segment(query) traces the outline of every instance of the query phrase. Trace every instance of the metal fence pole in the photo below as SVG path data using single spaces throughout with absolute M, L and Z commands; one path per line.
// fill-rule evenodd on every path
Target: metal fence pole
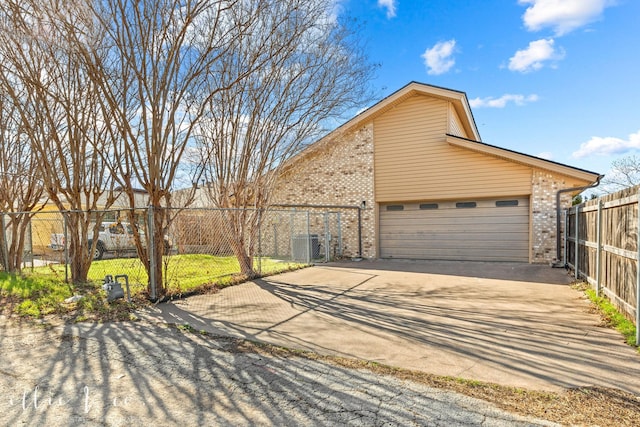
M 2 261 L 3 267 L 5 271 L 9 271 L 8 252 L 7 236 L 6 227 L 5 213 L 4 212 L 0 214 L 0 226 L 2 229 L 2 246 L 0 250 L 2 250 Z
M 329 223 L 328 212 L 324 212 L 324 238 L 325 254 L 324 259 L 325 257 L 325 262 L 329 262 L 330 252 L 330 240 Z
M 262 275 L 261 269 L 262 247 L 261 231 L 262 229 L 262 211 L 258 209 L 258 275 Z
M 597 238 L 596 261 L 596 295 L 600 297 L 601 289 L 601 266 L 602 244 L 602 201 L 600 200 L 598 201 L 597 220 Z
M 69 282 L 69 247 L 68 224 L 68 213 L 63 212 L 63 233 L 64 237 L 63 244 L 64 249 L 65 269 L 65 283 Z
M 575 279 L 578 280 L 579 278 L 579 208 L 580 207 L 576 206 L 575 211 L 575 247 L 574 261 L 575 275 Z
M 277 258 L 279 256 L 278 249 L 278 240 L 277 225 L 278 224 L 274 223 L 271 225 L 273 226 L 274 244 L 274 256 Z
M 307 240 L 306 249 L 307 257 L 306 262 L 307 264 L 311 264 L 311 255 L 312 257 L 311 250 L 311 245 L 312 243 L 310 231 L 310 213 L 308 210 L 306 213 L 307 227 L 306 225 L 307 236 Z
M 30 255 L 31 267 L 32 273 L 35 267 L 34 262 L 33 241 L 33 230 L 32 225 L 33 217 L 29 219 L 29 225 L 28 229 L 29 237 L 29 251 Z
M 337 214 L 337 228 L 338 228 L 337 232 L 338 238 L 337 236 L 338 242 L 338 255 L 341 259 L 343 252 L 342 236 L 341 223 L 341 214 L 339 211 Z
M 357 231 L 358 235 L 358 258 L 362 258 L 362 207 L 358 207 L 358 214 L 357 219 L 358 223 L 357 227 L 358 227 Z
M 157 297 L 157 290 L 156 265 L 154 246 L 155 248 L 154 239 L 154 230 L 155 226 L 154 221 L 154 208 L 150 205 L 147 212 L 148 231 L 147 242 L 147 252 L 149 260 L 149 276 L 150 298 L 152 301 L 156 301 Z
M 290 214 L 289 221 L 290 219 L 290 233 L 289 237 L 290 247 L 290 256 L 291 260 L 294 260 L 294 238 L 295 228 L 294 224 L 295 218 L 294 219 L 295 211 L 295 207 L 294 209 Z

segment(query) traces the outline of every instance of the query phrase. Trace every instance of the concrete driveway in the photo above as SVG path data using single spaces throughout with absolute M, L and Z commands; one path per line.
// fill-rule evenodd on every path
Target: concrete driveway
M 640 395 L 640 354 L 624 343 L 617 332 L 598 326 L 600 321 L 580 292 L 570 288 L 571 277 L 563 270 L 546 266 L 510 263 L 439 262 L 427 261 L 363 261 L 321 265 L 227 288 L 217 294 L 198 296 L 160 306 L 145 315 L 153 320 L 189 324 L 194 328 L 215 334 L 236 336 L 283 346 L 374 361 L 385 364 L 437 374 L 542 390 L 550 390 L 587 385 L 614 387 Z

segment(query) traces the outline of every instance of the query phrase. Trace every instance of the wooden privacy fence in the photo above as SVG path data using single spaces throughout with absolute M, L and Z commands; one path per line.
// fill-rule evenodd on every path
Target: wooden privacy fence
M 606 295 L 617 308 L 636 324 L 636 342 L 640 344 L 640 311 L 636 308 L 640 306 L 640 270 L 638 266 L 640 262 L 640 228 L 639 214 L 640 186 L 634 186 L 575 206 L 565 212 L 564 243 L 564 261 L 574 271 L 576 279 L 583 278 L 594 287 L 598 295 Z

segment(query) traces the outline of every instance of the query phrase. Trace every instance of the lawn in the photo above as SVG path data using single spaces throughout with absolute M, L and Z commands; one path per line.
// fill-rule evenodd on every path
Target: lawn
M 147 275 L 142 263 L 136 257 L 93 261 L 88 277 L 90 283 L 73 287 L 64 282 L 64 265 L 57 264 L 34 268 L 20 277 L 0 272 L 0 296 L 5 305 L 11 306 L 18 314 L 36 318 L 47 314 L 58 313 L 63 314 L 80 310 L 82 318 L 93 318 L 97 312 L 99 318 L 110 318 L 109 314 L 114 307 L 122 310 L 127 303 L 121 300 L 107 305 L 101 286 L 106 274 L 117 275 L 124 274 L 128 275 L 131 288 L 132 298 L 137 304 L 142 304 L 146 301 Z M 234 256 L 217 256 L 202 254 L 166 256 L 163 261 L 163 271 L 169 297 L 173 297 L 205 291 L 212 288 L 220 288 L 246 280 L 240 274 L 239 264 Z M 265 276 L 302 267 L 299 263 L 262 258 L 260 262 L 261 275 Z M 64 300 L 75 294 L 82 294 L 85 298 L 77 303 L 65 304 Z M 126 318 L 127 314 L 119 312 L 116 318 Z

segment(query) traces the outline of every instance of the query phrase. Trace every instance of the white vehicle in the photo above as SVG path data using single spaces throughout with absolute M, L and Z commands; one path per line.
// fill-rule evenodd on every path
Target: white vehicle
M 130 224 L 121 222 L 104 222 L 100 224 L 98 239 L 93 256 L 94 260 L 102 259 L 105 252 L 119 253 L 135 251 L 136 249 L 133 231 Z M 168 254 L 171 248 L 171 243 L 168 237 L 164 235 L 164 253 Z M 143 245 L 147 244 L 144 232 L 140 230 L 140 235 Z M 93 240 L 89 239 L 88 244 L 91 248 Z
M 104 222 L 99 226 L 98 233 L 98 237 L 93 255 L 94 260 L 101 260 L 106 252 L 113 253 L 117 255 L 126 252 L 131 252 L 136 250 L 135 242 L 132 228 L 129 223 L 119 222 Z M 63 235 L 59 234 L 52 234 L 51 239 L 51 247 L 54 249 L 63 250 L 65 244 Z M 165 235 L 164 240 L 164 253 L 168 254 L 171 248 L 171 243 L 169 238 Z M 140 236 L 144 245 L 146 241 L 144 232 L 140 231 Z M 88 243 L 90 248 L 93 243 L 93 239 L 89 238 Z M 89 235 L 92 235 L 92 231 L 90 231 Z M 92 230 L 93 226 L 89 228 Z

